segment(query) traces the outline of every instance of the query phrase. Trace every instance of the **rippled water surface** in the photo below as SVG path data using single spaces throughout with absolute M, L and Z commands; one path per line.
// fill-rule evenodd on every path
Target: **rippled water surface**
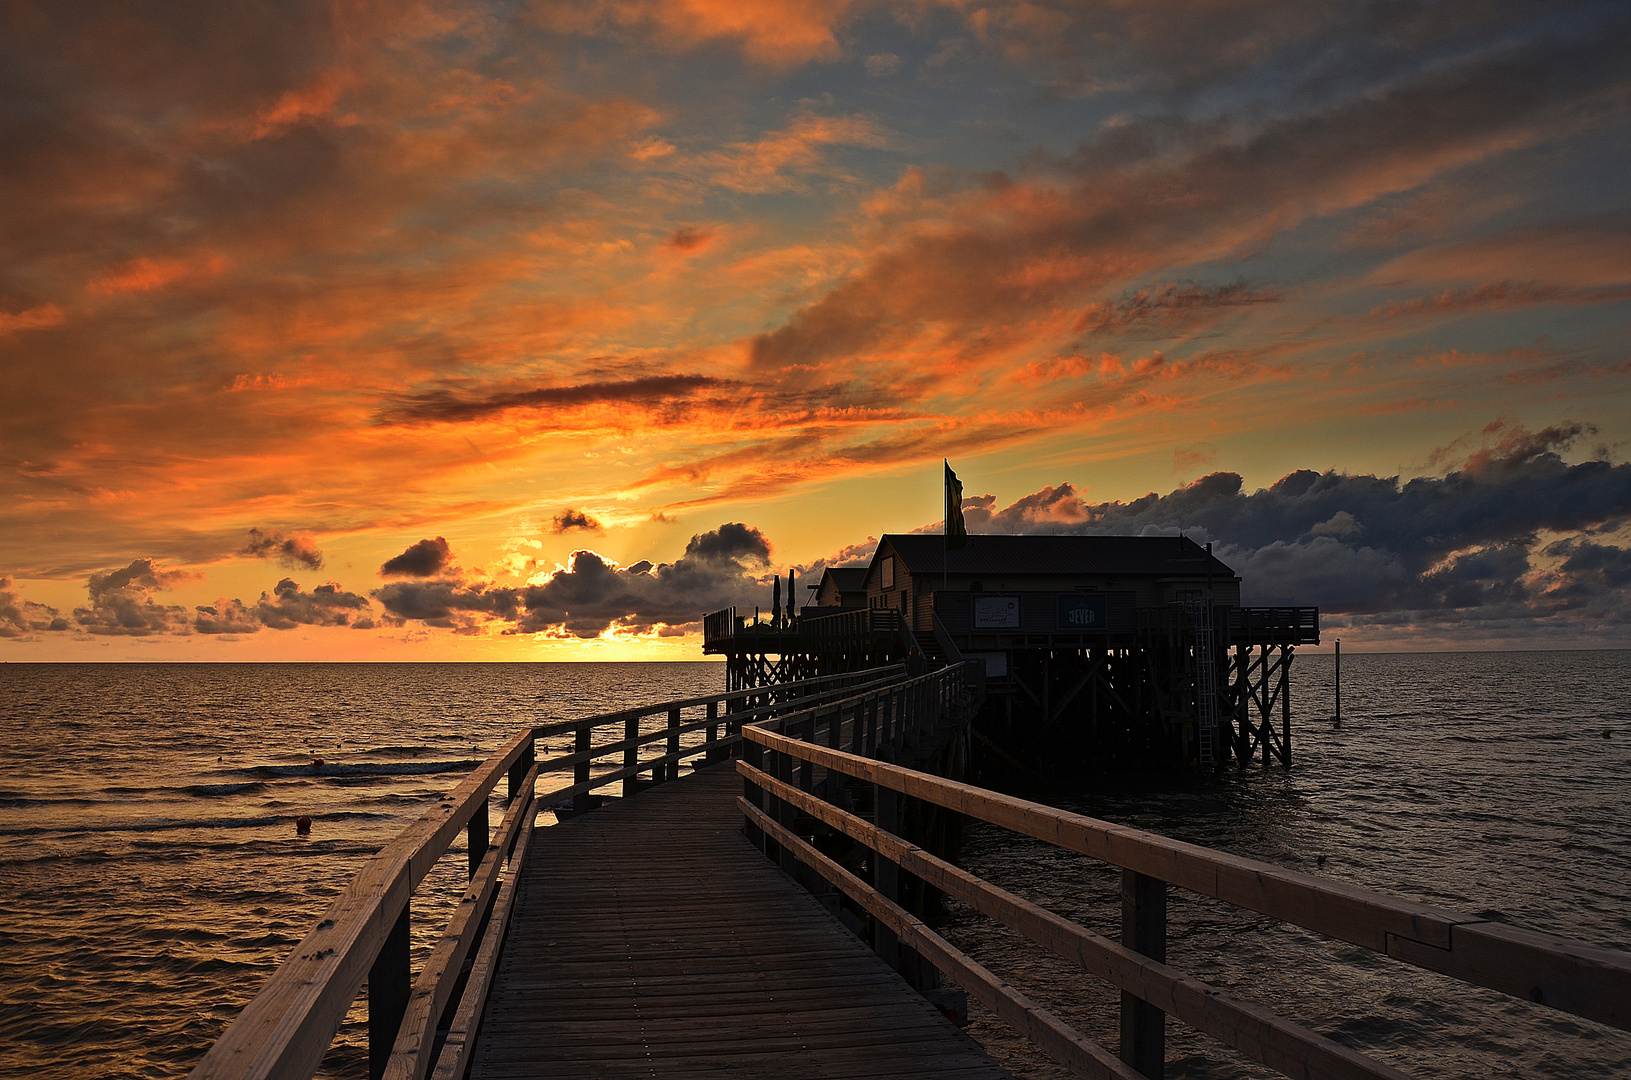
M 0 738 L 6 764 L 0 789 L 0 1077 L 158 1077 L 184 1074 L 366 859 L 522 726 L 719 691 L 724 681 L 722 664 L 0 665 Z M 415 897 L 415 950 L 422 955 L 463 886 L 463 854 L 446 856 Z M 328 1073 L 366 1073 L 365 1010 L 355 1010 L 325 1066 Z M 302 814 L 315 821 L 310 838 L 297 837 L 293 821 Z
M 719 690 L 724 670 L 712 664 L 476 665 L 22 665 L 0 665 L 0 728 L 6 760 L 0 790 L 0 1075 L 58 1077 L 183 1075 L 364 860 L 520 726 Z M 1631 939 L 1631 653 L 1347 656 L 1344 660 L 1344 729 L 1331 730 L 1330 659 L 1301 656 L 1295 665 L 1294 768 L 1231 770 L 1222 779 L 1133 790 L 1096 785 L 1060 800 L 1073 809 L 1404 896 L 1625 949 Z M 1423 1077 L 1631 1077 L 1631 1036 L 1456 983 L 1257 917 L 1176 893 L 1170 904 L 1171 963 Z M 1119 925 L 1119 878 L 1086 860 L 981 828 L 970 834 L 966 861 L 982 874 L 1114 937 Z M 1115 1048 L 1116 996 L 966 911 L 953 911 L 948 934 L 1027 993 Z M 1169 1031 L 1170 1076 L 1259 1076 L 1262 1072 L 1174 1023 Z M 463 883 L 463 856 L 450 854 L 415 895 L 416 948 L 422 952 Z M 973 1031 L 1020 1075 L 1063 1076 L 996 1023 L 977 1016 Z M 324 1068 L 330 1075 L 357 1075 L 366 1041 L 354 1014 Z M 294 817 L 314 818 L 311 838 L 295 836 Z
M 1631 657 L 1625 652 L 1379 655 L 1343 657 L 1343 729 L 1333 730 L 1331 658 L 1299 656 L 1294 666 L 1293 768 L 1231 770 L 1218 782 L 1170 784 L 1157 791 L 1097 788 L 1055 800 L 1069 809 L 1440 906 L 1622 949 L 1631 946 Z M 1631 1035 L 1475 988 L 1176 890 L 1169 899 L 1169 963 L 1420 1077 L 1631 1077 Z M 1089 860 L 982 825 L 970 835 L 964 861 L 972 870 L 1110 937 L 1120 938 L 1120 877 Z M 1049 1005 L 1112 1050 L 1119 1042 L 1117 995 L 967 910 L 954 910 L 946 934 L 1034 998 Z M 1272 1075 L 1178 1024 L 1168 1024 L 1169 1076 L 1220 1077 Z M 989 1018 L 972 1029 L 1022 1075 L 1063 1076 Z

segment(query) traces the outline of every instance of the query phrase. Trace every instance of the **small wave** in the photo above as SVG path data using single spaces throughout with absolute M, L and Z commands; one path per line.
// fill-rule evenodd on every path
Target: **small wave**
M 62 807 L 67 806 L 84 806 L 97 805 L 99 801 L 90 799 L 74 797 L 62 798 L 36 797 L 30 798 L 20 797 L 10 798 L 0 797 L 0 809 L 23 809 L 31 807 L 44 806 Z
M 0 829 L 0 835 L 12 836 L 51 835 L 67 836 L 106 833 L 157 832 L 186 829 L 223 829 L 263 827 L 278 825 L 292 820 L 286 815 L 232 818 L 179 819 L 167 818 L 105 822 L 80 827 L 32 826 L 10 829 Z
M 423 761 L 334 763 L 293 765 L 268 765 L 254 766 L 242 771 L 254 776 L 276 778 L 311 777 L 399 776 L 422 775 L 471 770 L 481 764 L 479 758 L 447 761 Z
M 261 781 L 247 781 L 249 782 L 192 785 L 181 789 L 187 794 L 202 797 L 227 796 L 262 790 L 266 787 L 265 783 Z

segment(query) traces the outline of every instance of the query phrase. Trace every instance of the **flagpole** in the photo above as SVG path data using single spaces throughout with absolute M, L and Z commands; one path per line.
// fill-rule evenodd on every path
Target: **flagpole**
M 944 517 L 942 537 L 943 541 L 942 553 L 943 573 L 943 591 L 949 591 L 949 527 L 951 510 L 950 505 L 950 491 L 949 486 L 943 484 L 946 490 L 943 500 L 943 513 Z M 943 466 L 949 473 L 949 459 L 943 459 Z

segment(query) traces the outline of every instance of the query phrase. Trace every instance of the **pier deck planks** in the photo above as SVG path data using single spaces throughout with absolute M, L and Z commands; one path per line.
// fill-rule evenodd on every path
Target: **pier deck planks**
M 470 1074 L 477 1080 L 521 1078 L 746 1078 L 943 1077 L 994 1080 L 1008 1075 L 822 907 L 743 840 L 735 798 L 742 784 L 729 761 L 554 826 L 534 830 L 522 877 L 512 927 L 485 1011 Z

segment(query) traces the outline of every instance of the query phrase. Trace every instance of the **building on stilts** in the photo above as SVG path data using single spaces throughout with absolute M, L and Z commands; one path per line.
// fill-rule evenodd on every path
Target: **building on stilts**
M 1061 782 L 1083 773 L 1210 769 L 1226 761 L 1291 764 L 1291 666 L 1296 646 L 1319 643 L 1318 608 L 1242 606 L 1241 578 L 1206 546 L 1180 536 L 968 535 L 965 546 L 949 550 L 938 534 L 888 534 L 865 566 L 829 568 L 815 588 L 816 603 L 766 619 L 727 609 L 704 617 L 704 651 L 725 657 L 730 690 L 898 663 L 915 644 L 933 662 L 976 662 L 984 677 L 983 702 L 972 724 L 972 758 L 983 775 L 1020 781 Z

